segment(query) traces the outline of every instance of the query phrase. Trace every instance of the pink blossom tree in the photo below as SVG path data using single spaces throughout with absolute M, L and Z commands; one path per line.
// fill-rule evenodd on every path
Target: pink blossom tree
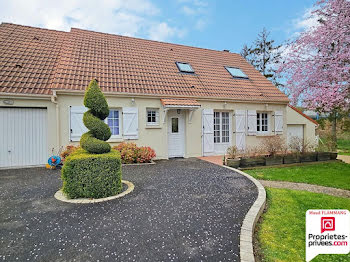
M 287 54 L 285 60 L 280 66 L 278 71 L 281 77 L 286 78 L 286 87 L 289 91 L 292 102 L 295 104 L 299 101 L 303 102 L 304 106 L 322 112 L 327 112 L 331 114 L 333 124 L 332 132 L 333 142 L 336 146 L 336 119 L 338 113 L 349 107 L 350 61 L 350 1 L 346 0 L 321 0 L 316 3 L 311 14 L 314 18 L 317 18 L 317 24 L 304 32 L 300 33 L 298 37 L 287 45 Z

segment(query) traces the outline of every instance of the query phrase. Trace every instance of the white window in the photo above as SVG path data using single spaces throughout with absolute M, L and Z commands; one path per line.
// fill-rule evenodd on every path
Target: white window
M 190 73 L 194 73 L 194 71 L 190 64 L 188 63 L 176 62 L 176 64 L 178 68 L 180 71 L 181 72 Z
M 214 112 L 214 143 L 229 143 L 229 139 L 230 135 L 229 130 L 230 123 L 229 122 L 229 113 L 227 112 Z
M 225 67 L 228 72 L 235 78 L 243 78 L 248 79 L 248 76 L 239 68 L 229 67 Z
M 159 125 L 159 110 L 157 109 L 147 109 L 147 125 Z
M 263 133 L 265 132 L 266 134 L 269 130 L 268 129 L 268 113 L 257 113 L 257 132 Z
M 121 124 L 120 117 L 120 110 L 116 109 L 110 109 L 109 114 L 105 121 L 107 121 L 106 122 L 110 128 L 112 135 L 111 137 L 120 137 L 120 122 Z

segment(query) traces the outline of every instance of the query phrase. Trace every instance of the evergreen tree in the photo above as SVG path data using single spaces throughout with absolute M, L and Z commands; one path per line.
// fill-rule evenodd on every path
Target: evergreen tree
M 269 37 L 270 33 L 264 28 L 261 33 L 259 33 L 257 38 L 254 42 L 252 46 L 248 47 L 247 45 L 244 45 L 242 50 L 241 55 L 258 70 L 268 79 L 273 82 L 276 86 L 281 87 L 282 85 L 277 79 L 276 73 L 276 69 L 281 57 L 281 53 L 280 46 L 274 46 L 274 40 L 270 40 Z

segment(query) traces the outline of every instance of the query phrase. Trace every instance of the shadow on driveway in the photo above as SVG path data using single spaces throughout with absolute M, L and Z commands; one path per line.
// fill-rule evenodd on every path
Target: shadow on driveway
M 123 167 L 123 178 L 135 183 L 135 190 L 125 197 L 107 202 L 81 205 L 59 202 L 52 196 L 61 187 L 60 171 L 41 168 L 6 170 L 0 170 L 0 258 L 9 261 L 17 260 L 60 261 L 139 261 L 239 261 L 239 239 L 240 227 L 245 215 L 257 197 L 257 189 L 248 179 L 227 169 L 195 158 L 158 161 L 156 165 L 134 166 Z

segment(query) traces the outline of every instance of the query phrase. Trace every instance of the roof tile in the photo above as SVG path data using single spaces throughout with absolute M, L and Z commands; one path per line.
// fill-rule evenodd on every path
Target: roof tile
M 51 89 L 62 90 L 84 90 L 92 78 L 98 78 L 101 89 L 105 92 L 123 92 L 139 94 L 151 94 L 167 96 L 224 98 L 231 99 L 257 101 L 274 101 L 287 102 L 288 98 L 238 54 L 161 42 L 96 32 L 72 28 L 70 32 L 63 32 L 4 23 L 0 27 L 0 82 L 1 92 L 18 92 L 19 88 L 24 92 L 49 94 Z M 250 79 L 235 79 L 226 71 L 225 66 L 240 67 Z M 179 72 L 175 62 L 189 62 L 196 73 L 186 74 Z M 23 68 L 15 66 L 19 63 Z

